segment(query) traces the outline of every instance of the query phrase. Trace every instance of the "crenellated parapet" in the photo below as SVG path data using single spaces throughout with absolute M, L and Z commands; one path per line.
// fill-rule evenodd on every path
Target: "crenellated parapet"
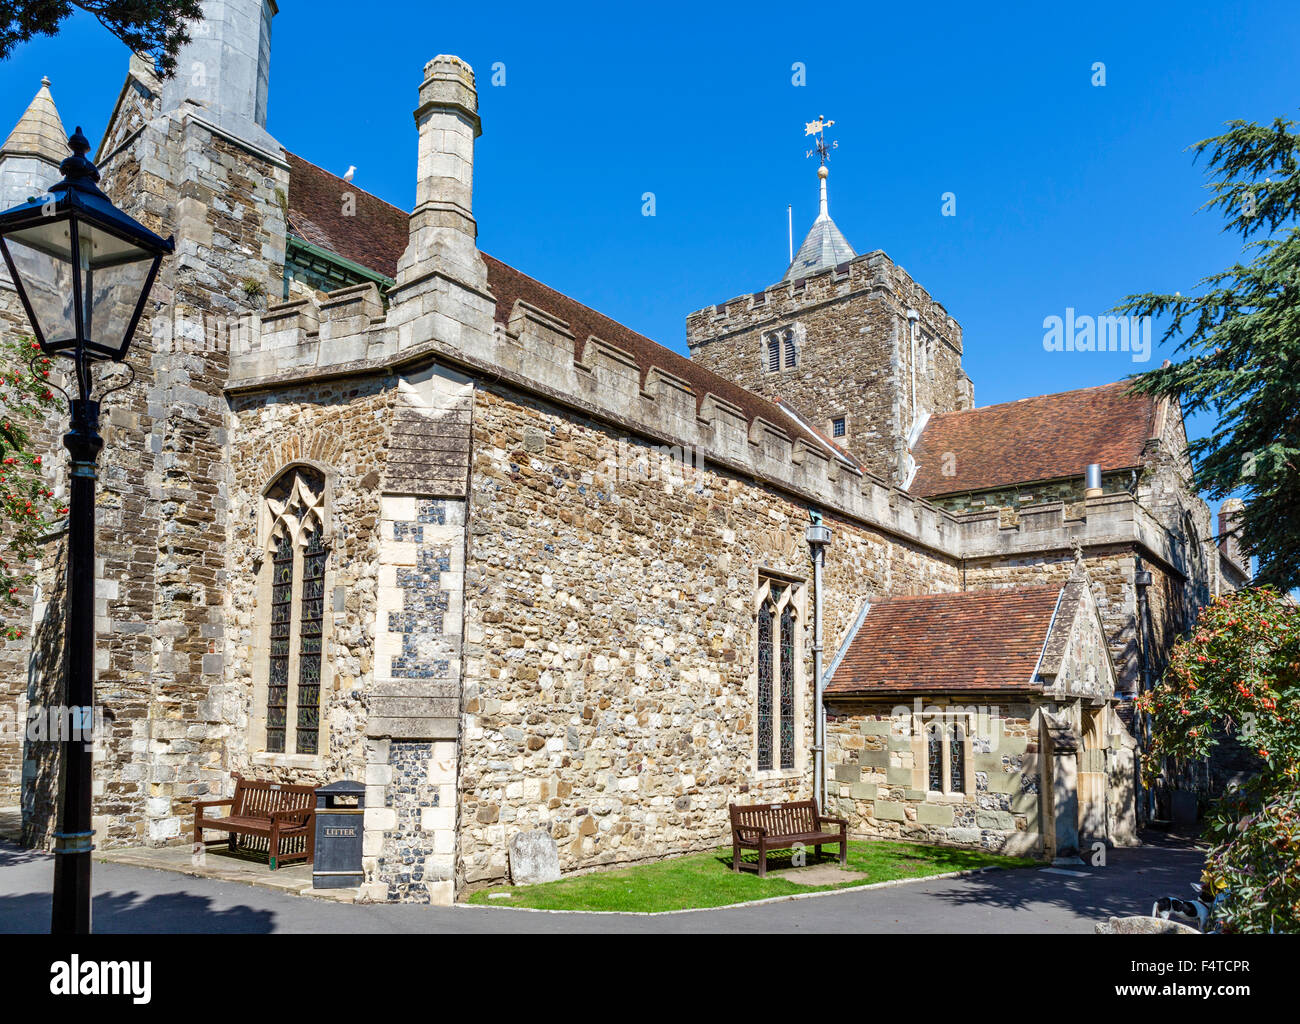
M 409 372 L 434 363 L 455 367 L 479 380 L 481 386 L 505 386 L 565 406 L 605 424 L 627 438 L 750 477 L 831 514 L 844 516 L 952 559 L 1013 558 L 1035 552 L 1117 544 L 1140 545 L 1165 562 L 1175 560 L 1165 528 L 1129 494 L 1109 494 L 1072 505 L 1059 502 L 1024 508 L 1010 521 L 997 511 L 954 514 L 912 495 L 857 465 L 774 407 L 770 413 L 742 408 L 731 396 L 701 386 L 655 360 L 593 334 L 579 338 L 566 320 L 519 298 L 491 334 L 465 332 L 452 341 L 434 329 L 440 321 L 430 313 L 415 317 L 411 343 L 398 345 L 398 331 L 384 311 L 373 283 L 333 291 L 324 301 L 304 297 L 268 309 L 242 351 L 232 351 L 230 391 L 241 392 L 282 388 L 316 379 Z
M 692 348 L 733 334 L 779 323 L 786 319 L 798 317 L 830 303 L 840 303 L 859 295 L 875 295 L 886 299 L 901 310 L 917 309 L 924 323 L 960 352 L 962 343 L 961 328 L 943 305 L 882 250 L 875 250 L 807 277 L 778 282 L 760 291 L 735 297 L 687 314 L 688 343 Z

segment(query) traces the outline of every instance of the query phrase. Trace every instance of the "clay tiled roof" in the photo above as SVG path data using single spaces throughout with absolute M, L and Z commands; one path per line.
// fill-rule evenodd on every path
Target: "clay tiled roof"
M 759 416 L 810 444 L 840 452 L 789 412 L 487 254 L 481 252 L 487 268 L 489 288 L 497 301 L 495 320 L 506 325 L 518 299 L 566 322 L 575 338 L 575 354 L 580 356 L 588 338 L 593 335 L 632 354 L 640 367 L 643 384 L 650 367 L 657 367 L 689 383 L 699 403 L 707 391 L 741 409 L 748 421 Z M 291 170 L 288 204 L 289 228 L 305 240 L 374 271 L 392 278 L 409 238 L 408 214 L 297 156 L 288 153 Z M 343 217 L 340 196 L 349 191 L 357 198 L 355 216 Z
M 406 247 L 409 235 L 408 214 L 294 154 L 289 153 L 290 183 L 288 198 L 288 217 L 290 230 L 304 240 L 387 277 L 395 278 L 398 261 Z M 356 200 L 355 216 L 344 216 L 342 196 L 350 192 Z
M 1048 636 L 1061 587 L 1036 586 L 942 594 L 886 597 L 873 603 L 837 665 L 826 691 L 827 697 L 916 692 L 937 693 L 1031 689 L 1036 666 Z
M 1130 394 L 1122 382 L 968 410 L 934 415 L 927 423 L 912 453 L 919 467 L 908 490 L 923 498 L 1083 475 L 1086 465 L 1097 462 L 1105 472 L 1140 466 L 1143 447 L 1155 432 L 1157 404 L 1152 397 Z M 944 476 L 945 467 L 956 473 Z

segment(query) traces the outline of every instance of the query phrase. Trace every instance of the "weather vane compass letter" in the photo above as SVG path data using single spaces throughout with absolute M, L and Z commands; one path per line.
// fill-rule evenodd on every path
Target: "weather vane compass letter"
M 815 153 L 819 155 L 821 164 L 825 165 L 828 159 L 830 150 L 837 148 L 839 142 L 835 141 L 827 143 L 825 136 L 825 130 L 835 124 L 834 120 L 827 120 L 820 114 L 816 121 L 806 123 L 805 130 L 805 136 L 816 136 L 816 143 L 814 148 L 807 151 L 806 157 L 811 157 Z

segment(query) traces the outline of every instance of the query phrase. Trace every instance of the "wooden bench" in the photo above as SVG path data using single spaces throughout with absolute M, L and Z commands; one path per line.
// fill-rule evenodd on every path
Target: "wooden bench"
M 793 848 L 796 844 L 814 846 L 820 858 L 823 843 L 839 843 L 841 867 L 847 867 L 847 823 L 846 819 L 827 817 L 820 814 L 815 800 L 751 805 L 729 805 L 733 835 L 733 871 L 740 871 L 742 848 L 757 849 L 759 854 L 758 875 L 765 878 L 767 851 L 774 849 Z M 838 825 L 838 831 L 826 831 L 827 824 Z
M 283 863 L 299 860 L 312 861 L 314 853 L 315 787 L 283 784 L 244 778 L 235 773 L 236 788 L 232 799 L 195 801 L 194 843 L 205 847 L 225 841 L 232 852 L 238 848 L 240 835 L 268 840 L 269 867 L 274 871 Z M 206 808 L 229 805 L 231 809 L 228 816 L 216 818 L 204 817 Z M 228 838 L 203 841 L 204 829 L 228 832 Z

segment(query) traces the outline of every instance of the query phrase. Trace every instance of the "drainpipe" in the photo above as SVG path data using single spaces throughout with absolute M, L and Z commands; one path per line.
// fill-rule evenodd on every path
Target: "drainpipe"
M 814 691 L 814 794 L 820 810 L 825 814 L 827 807 L 827 785 L 825 755 L 825 711 L 823 697 L 823 639 L 822 624 L 823 612 L 822 589 L 822 573 L 825 549 L 831 538 L 831 530 L 823 524 L 821 513 L 810 510 L 811 523 L 807 530 L 806 538 L 812 550 L 814 587 L 814 620 L 813 657 Z
M 910 343 L 910 353 L 909 358 L 911 374 L 910 415 L 909 432 L 916 420 L 916 404 L 915 400 L 916 384 L 915 366 L 916 358 L 918 324 L 920 317 L 919 312 L 914 308 L 909 308 L 906 315 L 909 323 Z
M 1153 581 L 1152 573 L 1144 568 L 1140 555 L 1135 560 L 1134 579 L 1137 599 L 1136 606 L 1136 635 L 1139 664 L 1139 693 L 1149 692 L 1153 688 L 1151 658 L 1149 647 L 1150 628 L 1148 590 Z M 1148 715 L 1138 715 L 1136 719 L 1140 756 L 1146 757 L 1150 748 L 1150 723 Z M 1138 785 L 1141 791 L 1140 796 L 1145 807 L 1147 823 L 1155 817 L 1155 793 L 1153 789 L 1144 787 L 1139 774 Z

